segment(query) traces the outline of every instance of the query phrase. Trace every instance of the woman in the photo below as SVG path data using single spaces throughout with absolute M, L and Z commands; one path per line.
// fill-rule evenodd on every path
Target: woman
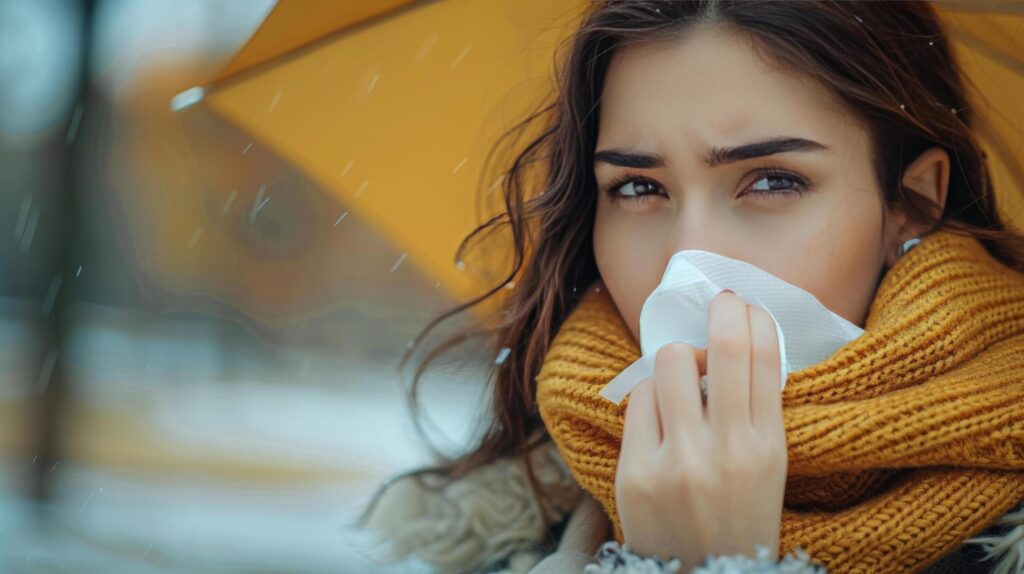
M 832 571 L 1021 572 L 1024 565 L 1024 431 L 1024 239 L 1001 223 L 976 132 L 985 128 L 969 103 L 962 76 L 931 5 L 918 2 L 657 2 L 632 0 L 595 3 L 572 38 L 553 102 L 518 127 L 541 121 L 546 129 L 513 162 L 504 183 L 507 210 L 474 232 L 505 223 L 512 229 L 516 264 L 503 285 L 431 322 L 416 343 L 440 321 L 512 286 L 492 340 L 496 354 L 492 423 L 475 448 L 460 458 L 396 476 L 379 489 L 362 523 L 385 532 L 395 556 L 418 555 L 445 571 L 592 572 Z M 638 355 L 639 313 L 674 252 L 699 248 L 749 262 L 808 292 L 866 332 L 820 364 L 791 374 L 779 393 L 779 355 L 771 315 L 726 291 L 711 304 L 706 350 L 675 342 L 658 350 L 654 376 L 639 384 L 621 407 L 600 400 L 596 392 Z M 529 167 L 543 164 L 547 184 L 539 194 L 526 186 Z M 709 382 L 705 397 L 697 381 L 703 374 Z M 466 336 L 445 343 L 430 359 Z

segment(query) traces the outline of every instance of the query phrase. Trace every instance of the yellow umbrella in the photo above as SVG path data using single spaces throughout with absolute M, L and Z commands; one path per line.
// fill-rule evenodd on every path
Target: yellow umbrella
M 940 15 L 968 81 L 976 90 L 973 96 L 981 114 L 993 131 L 981 133 L 982 144 L 988 155 L 999 209 L 1017 229 L 1024 228 L 1024 123 L 1024 44 L 1024 0 L 1004 0 L 938 2 Z
M 480 280 L 495 281 L 508 262 L 483 260 L 460 265 L 452 258 L 461 239 L 499 206 L 493 175 L 482 172 L 484 156 L 500 134 L 531 109 L 552 86 L 554 48 L 574 29 L 589 2 L 577 0 L 449 0 L 430 2 L 399 0 L 363 0 L 344 3 L 282 0 L 222 73 L 209 85 L 179 94 L 178 103 L 186 105 L 200 101 L 253 135 L 336 195 L 350 214 L 368 221 L 430 279 L 461 300 L 480 293 Z M 1022 1 L 944 2 L 937 5 L 965 69 L 992 106 L 982 110 L 997 132 L 982 136 L 987 148 L 1001 147 L 1016 160 L 1006 163 L 990 152 L 1001 209 L 1017 224 L 1024 222 L 1021 136 L 1024 113 L 1024 33 L 1020 33 Z M 339 213 L 324 213 L 321 217 L 334 220 Z
M 412 3 L 407 0 L 364 0 L 357 2 L 281 1 L 218 78 L 203 88 L 202 103 L 232 121 L 341 199 L 342 210 L 318 215 L 333 224 L 344 212 L 368 222 L 406 255 L 406 261 L 459 300 L 478 294 L 483 281 L 497 282 L 503 264 L 493 254 L 480 254 L 481 260 L 454 261 L 458 242 L 499 205 L 501 194 L 496 187 L 499 171 L 482 183 L 484 157 L 501 133 L 536 105 L 552 87 L 554 50 L 585 6 L 578 0 L 456 0 Z M 482 205 L 476 193 L 482 186 L 486 200 Z M 198 91 L 179 94 L 179 101 Z

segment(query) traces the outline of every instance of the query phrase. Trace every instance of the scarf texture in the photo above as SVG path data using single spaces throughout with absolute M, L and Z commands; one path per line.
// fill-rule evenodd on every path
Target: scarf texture
M 818 364 L 789 373 L 782 397 L 788 464 L 778 555 L 800 548 L 835 572 L 888 572 L 920 571 L 990 525 L 1024 498 L 1024 276 L 995 260 L 976 239 L 940 229 L 926 236 L 887 271 L 880 282 L 864 323 L 864 333 Z M 559 329 L 547 353 L 537 379 L 537 402 L 544 424 L 577 482 L 601 504 L 613 524 L 616 541 L 625 543 L 613 496 L 616 468 L 629 396 L 618 406 L 597 395 L 603 386 L 640 356 L 640 349 L 605 288 L 589 287 Z

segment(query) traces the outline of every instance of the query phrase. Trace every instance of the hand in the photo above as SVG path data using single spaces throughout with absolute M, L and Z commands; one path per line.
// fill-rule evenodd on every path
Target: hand
M 688 573 L 709 555 L 744 554 L 755 556 L 755 544 L 766 545 L 777 560 L 783 500 L 787 473 L 787 449 L 782 414 L 779 346 L 773 318 L 762 308 L 748 305 L 736 293 L 721 292 L 711 301 L 707 351 L 682 343 L 669 343 L 657 351 L 654 377 L 641 382 L 630 394 L 615 482 L 616 505 L 626 543 L 635 553 L 680 559 Z M 707 406 L 702 405 L 698 378 L 707 370 Z

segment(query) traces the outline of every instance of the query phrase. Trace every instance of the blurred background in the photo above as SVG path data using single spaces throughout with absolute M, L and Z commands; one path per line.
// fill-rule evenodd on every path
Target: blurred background
M 370 542 L 351 524 L 377 485 L 391 474 L 431 461 L 430 451 L 413 425 L 405 395 L 411 374 L 398 372 L 398 360 L 430 318 L 505 281 L 510 262 L 506 239 L 498 235 L 456 259 L 460 239 L 501 208 L 502 155 L 488 156 L 499 135 L 540 105 L 552 87 L 555 51 L 587 5 L 581 0 L 346 0 L 0 0 L 0 572 L 303 572 L 430 571 L 419 563 L 372 567 Z M 973 78 L 988 99 L 1009 158 L 1022 158 L 1023 45 L 1021 3 L 942 3 Z M 487 368 L 501 358 L 485 345 L 468 345 L 447 356 L 424 376 L 421 395 L 427 440 L 450 455 L 466 443 L 487 404 Z M 1022 218 L 1019 165 L 996 165 L 1002 208 L 1018 225 Z M 487 320 L 483 308 L 443 324 L 427 343 Z
M 0 572 L 366 572 L 370 558 L 351 522 L 380 480 L 431 458 L 413 426 L 396 363 L 428 320 L 497 279 L 472 259 L 455 262 L 455 247 L 486 207 L 473 198 L 485 152 L 481 142 L 514 117 L 548 78 L 557 4 L 515 13 L 510 3 L 296 2 L 279 5 L 267 0 L 0 0 Z M 471 347 L 427 373 L 421 396 L 430 440 L 450 452 L 463 442 L 482 405 L 487 357 Z M 478 25 L 459 31 L 453 16 L 460 12 Z M 439 338 L 466 324 L 457 319 L 439 331 Z

